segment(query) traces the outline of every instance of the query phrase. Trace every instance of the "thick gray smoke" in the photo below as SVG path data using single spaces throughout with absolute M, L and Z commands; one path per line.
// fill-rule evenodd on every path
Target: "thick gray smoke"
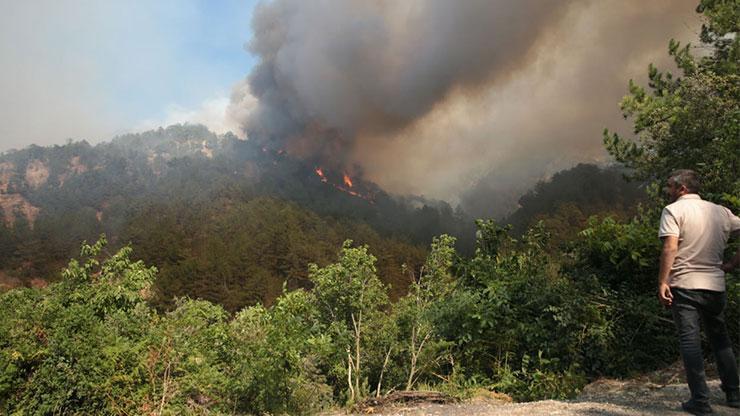
M 360 166 L 366 176 L 390 191 L 415 193 L 445 199 L 460 198 L 460 192 L 485 177 L 485 189 L 523 188 L 523 179 L 532 181 L 577 162 L 604 160 L 600 131 L 607 126 L 625 130 L 617 105 L 630 78 L 642 79 L 649 62 L 666 63 L 667 42 L 671 37 L 694 40 L 698 22 L 694 0 L 619 1 L 493 0 L 322 1 L 276 0 L 258 5 L 253 20 L 254 37 L 248 47 L 261 60 L 248 77 L 251 92 L 259 102 L 242 124 L 248 136 L 302 157 L 337 167 Z
M 247 123 L 248 136 L 275 141 L 307 156 L 343 157 L 360 135 L 381 135 L 402 129 L 427 114 L 455 89 L 469 89 L 506 75 L 525 61 L 535 42 L 564 13 L 566 2 L 533 0 L 505 1 L 480 0 L 452 1 L 325 1 L 279 0 L 257 6 L 253 21 L 254 37 L 249 49 L 262 60 L 249 77 L 252 92 L 259 100 L 259 106 Z

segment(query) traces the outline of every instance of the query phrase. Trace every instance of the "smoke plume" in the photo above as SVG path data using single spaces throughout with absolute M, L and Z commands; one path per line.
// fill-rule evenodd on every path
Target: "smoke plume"
M 242 125 L 248 137 L 307 159 L 344 168 L 356 165 L 365 175 L 391 191 L 420 193 L 439 198 L 460 198 L 460 190 L 485 180 L 487 190 L 512 184 L 514 176 L 534 180 L 579 161 L 604 160 L 600 134 L 604 126 L 626 128 L 616 105 L 630 78 L 641 78 L 649 62 L 663 62 L 669 38 L 689 38 L 698 25 L 693 0 L 644 2 L 600 1 L 483 0 L 449 1 L 323 1 L 277 0 L 257 6 L 252 23 L 254 34 L 248 48 L 261 60 L 247 78 L 251 93 L 259 100 Z
M 404 128 L 429 112 L 455 89 L 470 89 L 506 74 L 524 61 L 536 40 L 563 13 L 565 3 L 524 0 L 512 5 L 488 0 L 457 2 L 442 1 L 416 2 L 319 1 L 282 0 L 258 5 L 253 21 L 254 37 L 249 49 L 262 60 L 249 77 L 252 92 L 259 100 L 258 108 L 247 122 L 248 135 L 297 147 L 301 152 L 336 155 L 338 150 L 347 151 L 360 135 L 384 135 Z

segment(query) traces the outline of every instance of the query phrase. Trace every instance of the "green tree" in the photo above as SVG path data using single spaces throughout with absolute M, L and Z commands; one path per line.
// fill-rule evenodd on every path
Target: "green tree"
M 232 352 L 229 394 L 234 396 L 234 409 L 252 414 L 275 413 L 303 414 L 318 410 L 332 403 L 332 390 L 319 368 L 329 355 L 331 348 L 330 338 L 323 331 L 324 327 L 318 324 L 318 313 L 313 295 L 303 289 L 285 293 L 269 309 L 259 305 L 246 308 L 239 312 L 230 324 L 232 336 Z
M 5 312 L 0 320 L 0 352 L 3 358 L 10 358 L 0 377 L 0 392 L 5 412 L 18 409 L 35 414 L 52 414 L 57 413 L 82 414 L 124 412 L 137 395 L 142 380 L 138 374 L 130 370 L 136 367 L 142 351 L 145 347 L 144 337 L 151 314 L 145 298 L 156 271 L 130 259 L 131 248 L 125 248 L 101 261 L 100 256 L 106 240 L 102 238 L 93 245 L 83 244 L 81 252 L 82 261 L 72 260 L 64 271 L 60 282 L 40 290 L 15 290 L 0 296 L 0 303 Z
M 478 241 L 475 256 L 469 259 L 461 259 L 452 266 L 458 280 L 454 290 L 447 296 L 438 299 L 431 308 L 435 329 L 440 336 L 454 345 L 452 349 L 457 373 L 520 399 L 528 400 L 545 397 L 566 397 L 572 395 L 584 383 L 581 351 L 583 346 L 601 336 L 603 323 L 596 305 L 588 299 L 584 299 L 567 275 L 560 274 L 558 260 L 546 251 L 548 235 L 541 225 L 532 228 L 518 241 L 509 236 L 508 229 L 497 226 L 493 221 L 479 221 Z
M 389 302 L 386 288 L 376 274 L 375 257 L 369 253 L 366 246 L 352 247 L 352 240 L 346 240 L 343 245 L 339 255 L 339 261 L 320 269 L 316 264 L 309 265 L 309 278 L 314 284 L 313 292 L 316 299 L 321 321 L 328 328 L 336 347 L 333 373 L 346 377 L 347 395 L 349 402 L 354 402 L 368 395 L 369 382 L 367 378 L 366 370 L 373 362 L 366 363 L 366 359 L 371 355 L 372 350 L 378 348 L 385 351 L 385 347 L 374 342 L 378 335 L 383 335 L 382 325 L 387 322 L 386 311 Z
M 604 142 L 608 151 L 619 161 L 635 170 L 635 176 L 652 181 L 653 197 L 673 169 L 688 168 L 697 171 L 702 178 L 702 197 L 728 206 L 737 211 L 740 207 L 740 55 L 740 8 L 735 0 L 701 0 L 697 10 L 705 18 L 700 37 L 702 47 L 708 52 L 698 56 L 692 54 L 690 45 L 682 45 L 671 39 L 668 50 L 679 68 L 680 76 L 649 66 L 647 87 L 639 86 L 630 80 L 629 93 L 621 102 L 623 114 L 633 120 L 636 139 L 631 140 L 605 130 Z M 575 243 L 572 253 L 577 262 L 572 275 L 582 283 L 592 280 L 588 291 L 604 293 L 605 310 L 612 320 L 615 343 L 610 343 L 611 352 L 603 356 L 606 371 L 622 371 L 630 365 L 640 369 L 648 369 L 676 358 L 675 343 L 668 342 L 673 330 L 670 318 L 654 301 L 654 287 L 659 251 L 659 241 L 655 236 L 660 208 L 666 201 L 656 197 L 634 220 L 621 223 L 611 219 L 593 220 Z M 732 335 L 737 334 L 737 281 L 728 276 L 728 327 Z M 631 351 L 630 362 L 625 362 L 621 351 Z M 651 348 L 650 345 L 669 345 L 669 348 Z
M 231 364 L 230 355 L 232 348 L 230 329 L 227 321 L 228 315 L 221 306 L 205 301 L 182 298 L 177 300 L 177 307 L 163 315 L 154 315 L 146 327 L 146 335 L 143 339 L 147 348 L 139 354 L 139 361 L 133 371 L 144 375 L 146 382 L 141 384 L 138 408 L 143 412 L 159 414 L 189 414 L 200 413 L 206 410 L 223 410 L 231 408 L 229 399 L 234 399 L 227 395 Z
M 409 293 L 398 301 L 394 306 L 399 329 L 399 347 L 406 364 L 405 390 L 411 390 L 420 378 L 438 367 L 445 356 L 450 343 L 440 338 L 435 328 L 431 315 L 431 308 L 435 307 L 435 302 L 451 294 L 454 289 L 454 280 L 451 269 L 456 254 L 454 248 L 455 238 L 447 235 L 433 238 L 430 252 L 425 263 L 420 270 L 418 276 L 409 288 Z
M 651 64 L 648 71 L 649 83 L 647 89 L 630 81 L 629 92 L 620 105 L 625 116 L 632 118 L 637 139 L 631 140 L 605 130 L 604 141 L 607 149 L 617 160 L 634 169 L 638 177 L 662 182 L 672 170 L 680 168 L 694 169 L 703 177 L 704 196 L 717 202 L 723 201 L 739 208 L 740 178 L 737 174 L 740 170 L 740 137 L 740 75 L 738 71 L 740 49 L 739 28 L 740 7 L 734 1 L 702 0 L 697 10 L 705 15 L 706 21 L 702 28 L 701 42 L 712 50 L 709 55 L 699 59 L 690 53 L 690 45 L 682 46 L 672 39 L 668 49 L 682 73 L 682 77 L 676 77 L 669 72 L 661 72 Z

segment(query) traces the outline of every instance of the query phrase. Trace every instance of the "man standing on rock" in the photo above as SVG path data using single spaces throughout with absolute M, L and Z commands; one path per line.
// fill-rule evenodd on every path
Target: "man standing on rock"
M 668 177 L 666 190 L 672 201 L 662 212 L 659 235 L 663 242 L 660 264 L 658 297 L 662 304 L 671 308 L 679 336 L 681 353 L 692 398 L 681 405 L 684 410 L 695 415 L 701 415 L 713 413 L 709 403 L 709 390 L 706 384 L 700 333 L 700 318 L 704 323 L 706 332 L 716 358 L 718 370 L 729 407 L 740 407 L 740 386 L 737 363 L 725 324 L 723 311 L 727 302 L 727 294 L 725 288 L 725 273 L 740 265 L 740 249 L 729 262 L 722 264 L 722 258 L 729 236 L 740 234 L 740 219 L 727 208 L 702 200 L 698 194 L 699 182 L 697 174 L 690 170 L 677 170 Z

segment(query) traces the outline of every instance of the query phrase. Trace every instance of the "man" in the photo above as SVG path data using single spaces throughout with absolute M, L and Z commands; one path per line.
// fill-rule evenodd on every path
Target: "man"
M 663 241 L 660 263 L 658 296 L 661 303 L 671 308 L 679 336 L 681 353 L 692 398 L 681 405 L 684 410 L 695 415 L 701 415 L 713 413 L 709 403 L 709 392 L 705 379 L 699 322 L 701 318 L 714 353 L 723 389 L 726 395 L 728 407 L 740 407 L 740 386 L 737 363 L 725 325 L 723 311 L 727 302 L 725 287 L 725 271 L 729 271 L 740 265 L 740 249 L 729 262 L 722 264 L 722 257 L 730 234 L 740 234 L 740 219 L 727 208 L 702 200 L 698 194 L 699 182 L 696 172 L 689 170 L 677 170 L 670 175 L 666 190 L 672 201 L 662 212 L 659 234 Z

